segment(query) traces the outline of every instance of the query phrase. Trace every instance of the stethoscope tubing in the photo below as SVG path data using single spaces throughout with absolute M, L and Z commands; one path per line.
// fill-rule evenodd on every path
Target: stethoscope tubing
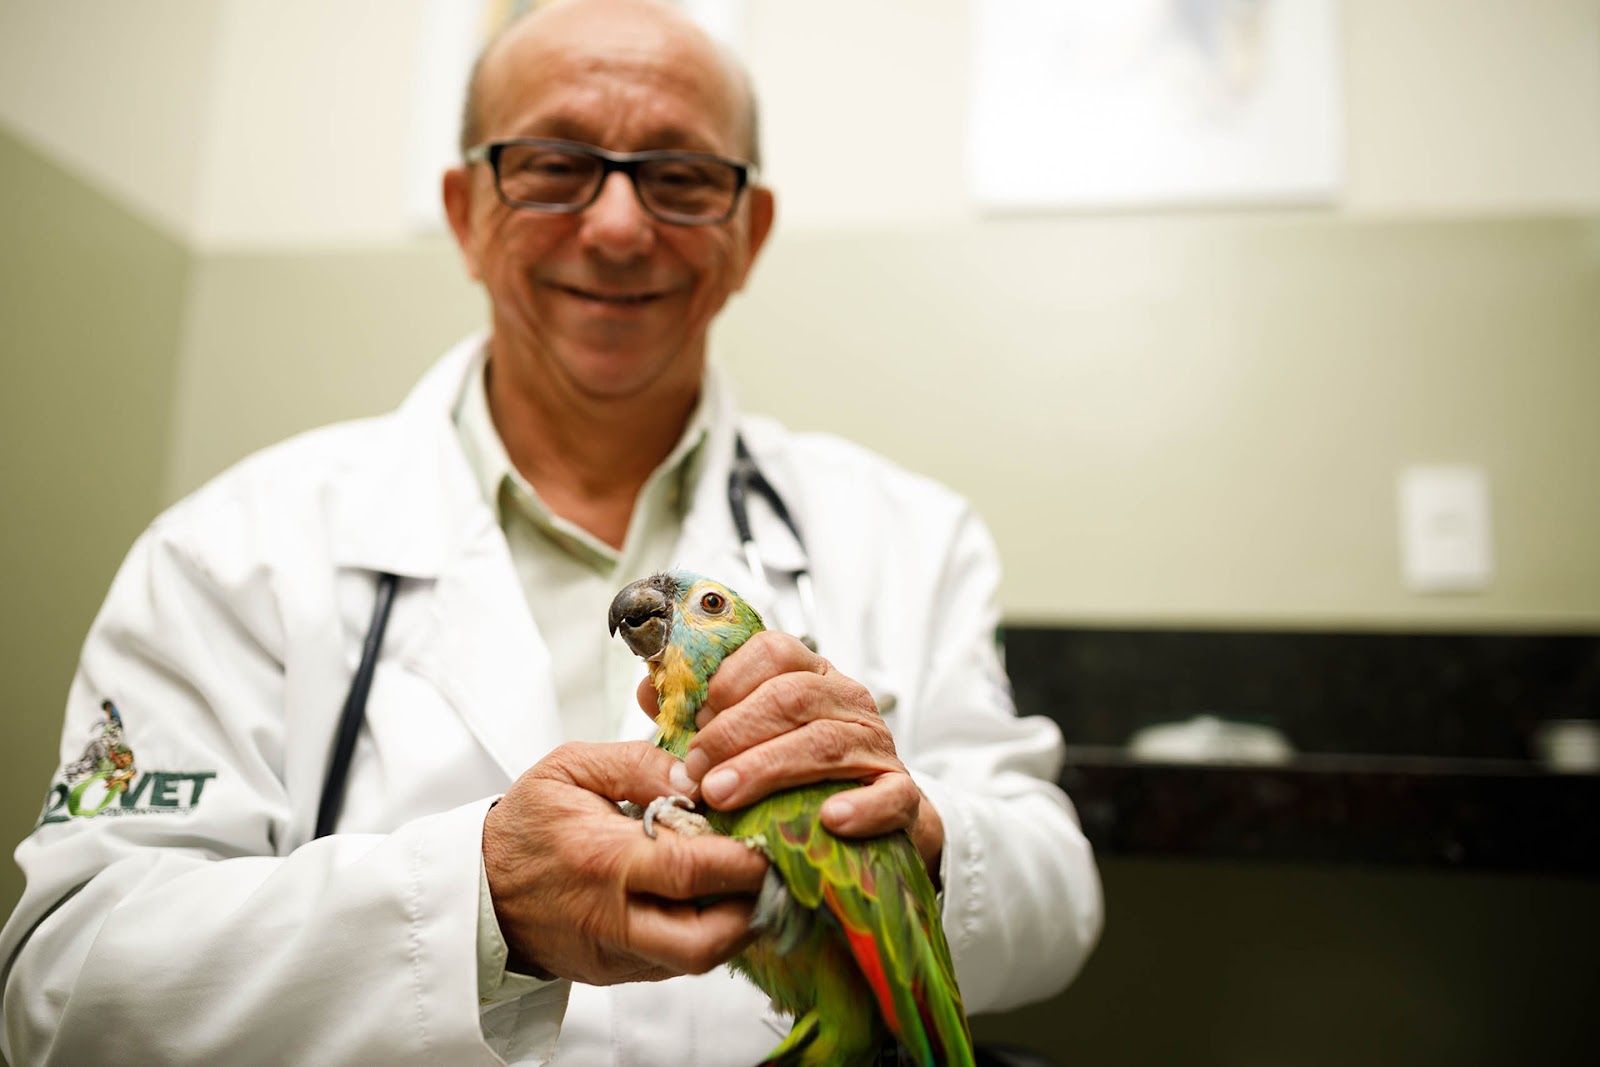
M 752 493 L 762 498 L 795 539 L 805 561 L 791 576 L 796 588 L 803 627 L 798 637 L 813 651 L 818 650 L 815 635 L 816 604 L 805 540 L 787 505 L 756 464 L 741 434 L 735 434 L 734 459 L 729 472 L 727 496 L 730 513 L 739 538 L 742 552 L 753 579 L 766 586 L 766 569 L 756 545 L 749 519 L 748 502 Z

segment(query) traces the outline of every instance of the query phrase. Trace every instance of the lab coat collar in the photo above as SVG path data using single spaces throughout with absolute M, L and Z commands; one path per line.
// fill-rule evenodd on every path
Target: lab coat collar
M 479 332 L 458 342 L 421 379 L 396 411 L 383 418 L 359 477 L 353 478 L 342 500 L 337 501 L 336 552 L 340 565 L 415 578 L 437 578 L 460 554 L 498 532 L 497 519 L 484 499 L 461 446 L 452 416 L 470 373 L 480 373 L 486 354 L 487 332 Z M 694 488 L 677 554 L 682 565 L 702 560 L 713 545 L 722 555 L 738 561 L 737 538 L 727 506 L 727 487 L 738 420 L 736 399 L 724 376 L 713 366 L 706 375 L 704 408 L 712 414 L 690 481 Z M 750 509 L 757 539 L 772 566 L 787 569 L 799 549 L 763 505 Z M 783 494 L 787 490 L 762 454 L 759 435 L 746 437 L 763 470 Z
M 333 505 L 336 510 L 336 559 L 341 566 L 433 580 L 468 558 L 505 551 L 494 511 L 484 499 L 461 445 L 452 416 L 470 374 L 482 372 L 488 334 L 479 332 L 457 343 L 426 373 L 396 411 L 381 419 L 355 475 L 343 483 L 348 490 Z M 738 417 L 736 398 L 724 375 L 713 365 L 706 374 L 704 408 L 712 414 L 695 465 L 691 502 L 672 563 L 709 574 L 737 576 L 745 572 L 745 562 L 729 510 L 728 487 L 736 434 L 742 432 L 758 466 L 797 516 L 808 514 L 803 500 L 796 499 L 797 481 L 782 458 L 781 431 L 771 420 Z M 767 572 L 740 592 L 760 596 L 762 585 L 783 584 L 806 563 L 806 551 L 759 498 L 748 508 L 754 536 Z
M 469 373 L 482 366 L 487 334 L 480 332 L 457 343 L 424 375 L 396 411 L 378 420 L 378 431 L 371 436 L 371 450 L 358 461 L 364 468 L 345 483 L 347 492 L 332 505 L 337 509 L 335 552 L 340 565 L 415 578 L 437 578 L 452 560 L 495 530 L 494 516 L 478 493 L 450 416 Z

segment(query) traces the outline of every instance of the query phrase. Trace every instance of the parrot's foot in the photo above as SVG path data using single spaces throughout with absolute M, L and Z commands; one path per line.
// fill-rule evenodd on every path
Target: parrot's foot
M 657 797 L 645 809 L 643 816 L 643 829 L 650 838 L 656 837 L 655 827 L 658 823 L 684 836 L 692 837 L 711 832 L 711 826 L 705 817 L 694 811 L 694 802 L 687 797 L 679 795 Z

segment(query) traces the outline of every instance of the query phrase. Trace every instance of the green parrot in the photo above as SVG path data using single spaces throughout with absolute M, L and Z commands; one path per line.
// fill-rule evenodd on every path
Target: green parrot
M 840 839 L 822 827 L 819 812 L 826 797 L 856 784 L 834 781 L 785 790 L 738 811 L 703 810 L 703 817 L 688 816 L 692 829 L 711 829 L 758 847 L 772 861 L 752 924 L 759 937 L 731 961 L 731 967 L 767 994 L 779 1010 L 796 1018 L 791 1034 L 770 1053 L 761 1067 L 841 1067 L 872 1063 L 893 1037 L 905 1058 L 921 1067 L 974 1064 L 970 1035 L 932 884 L 910 837 L 903 831 L 868 839 Z M 646 663 L 659 699 L 657 744 L 681 759 L 686 755 L 710 678 L 723 659 L 765 626 L 757 612 L 728 587 L 693 573 L 675 570 L 635 582 L 622 589 L 611 604 L 608 623 Z M 681 822 L 688 799 L 672 797 L 658 799 L 646 813 L 646 832 L 652 832 L 652 821 Z

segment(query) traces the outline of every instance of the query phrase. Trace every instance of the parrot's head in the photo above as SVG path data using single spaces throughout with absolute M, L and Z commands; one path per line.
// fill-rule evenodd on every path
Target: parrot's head
M 677 733 L 693 734 L 695 714 L 703 701 L 709 679 L 724 658 L 765 627 L 758 613 L 729 587 L 688 571 L 662 572 L 627 585 L 614 598 L 607 617 L 611 634 L 620 634 L 631 650 L 647 662 L 661 708 L 657 720 L 666 741 L 675 741 Z

